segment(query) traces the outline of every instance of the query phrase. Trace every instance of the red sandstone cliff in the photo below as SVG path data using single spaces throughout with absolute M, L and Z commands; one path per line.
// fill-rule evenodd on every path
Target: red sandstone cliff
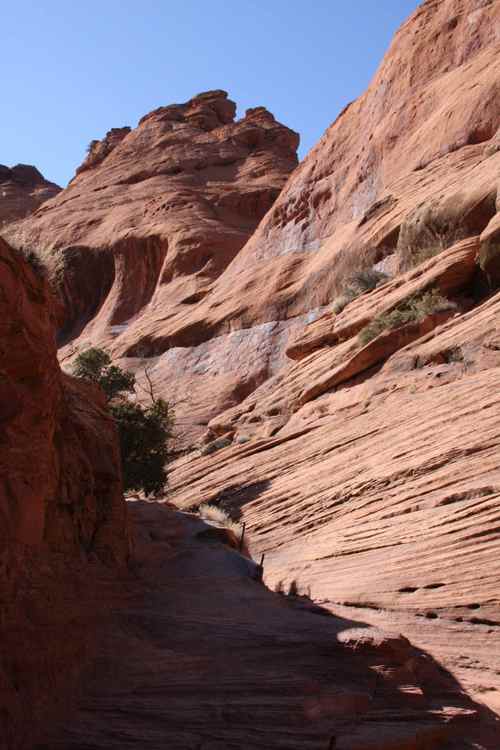
M 0 228 L 13 221 L 24 218 L 30 214 L 44 202 L 53 197 L 61 190 L 59 186 L 46 180 L 36 168 L 28 165 L 19 164 L 11 168 L 0 164 Z
M 446 239 L 481 234 L 496 214 L 499 106 L 498 3 L 469 0 L 441 0 L 424 3 L 399 31 L 366 94 L 346 108 L 302 164 L 293 173 L 281 195 L 254 232 L 257 223 L 273 203 L 295 161 L 296 136 L 260 107 L 233 124 L 234 106 L 222 92 L 208 92 L 186 104 L 161 108 L 144 118 L 135 130 L 113 129 L 103 141 L 93 143 L 88 158 L 69 187 L 22 225 L 21 237 L 45 251 L 56 248 L 58 264 L 65 263 L 63 291 L 68 313 L 63 337 L 77 348 L 99 340 L 140 370 L 146 356 L 159 386 L 171 391 L 174 378 L 179 403 L 188 389 L 191 399 L 182 417 L 194 424 L 189 441 L 201 433 L 200 425 L 241 399 L 285 364 L 284 349 L 290 336 L 340 291 L 347 270 L 388 257 L 392 264 L 403 246 L 421 241 L 428 231 L 437 231 Z
M 128 330 L 137 329 L 135 355 L 151 354 L 150 341 L 181 311 L 192 312 L 209 293 L 215 281 L 237 255 L 277 197 L 287 177 L 297 163 L 298 135 L 277 122 L 263 106 L 249 110 L 241 120 L 234 121 L 236 107 L 222 90 L 199 95 L 186 104 L 162 107 L 143 118 L 136 129 L 112 129 L 102 141 L 92 142 L 88 156 L 72 182 L 59 196 L 45 204 L 31 219 L 7 233 L 18 245 L 38 248 L 55 268 L 67 312 L 62 338 L 70 343 L 69 351 L 95 341 L 114 348 Z M 265 377 L 265 366 L 260 362 L 244 382 L 235 383 L 233 376 L 208 395 L 199 389 L 193 413 L 194 420 L 203 422 L 246 394 Z M 155 354 L 165 351 L 171 344 L 167 341 L 155 345 Z M 184 398 L 180 381 L 177 401 Z
M 92 650 L 93 628 L 108 607 L 105 601 L 96 609 L 94 577 L 110 575 L 124 564 L 128 551 L 125 507 L 122 496 L 117 439 L 113 423 L 105 412 L 102 396 L 92 387 L 61 374 L 56 355 L 54 309 L 48 285 L 29 264 L 0 239 L 0 442 L 0 598 L 1 602 L 0 717 L 1 747 L 10 749 L 30 747 L 36 733 L 65 702 Z
M 343 112 L 275 198 L 294 162 L 295 136 L 260 109 L 232 124 L 233 108 L 220 91 L 151 113 L 134 131 L 115 130 L 94 145 L 71 186 L 23 224 L 24 237 L 43 251 L 55 247 L 54 259 L 63 258 L 62 287 L 67 312 L 64 355 L 91 342 L 107 345 L 137 371 L 149 364 L 156 386 L 179 401 L 179 421 L 189 420 L 188 444 L 205 432 L 206 441 L 223 435 L 232 445 L 210 456 L 195 451 L 177 463 L 172 479 L 172 499 L 185 508 L 212 499 L 244 515 L 256 554 L 265 551 L 267 581 L 296 578 L 333 612 L 399 629 L 451 671 L 469 692 L 498 712 L 500 704 L 500 602 L 499 598 L 500 402 L 498 398 L 500 293 L 498 289 L 500 66 L 500 3 L 481 0 L 427 0 L 401 28 L 367 92 Z M 383 333 L 365 346 L 357 336 L 364 325 L 432 288 L 452 299 L 456 308 Z M 329 309 L 352 272 L 379 262 L 397 275 L 385 285 L 353 301 L 336 317 Z M 413 248 L 436 253 L 405 271 L 404 259 Z
M 115 430 L 94 387 L 61 374 L 56 360 L 54 307 L 48 284 L 32 265 L 0 239 L 1 324 L 0 413 L 2 452 L 0 458 L 0 596 L 1 600 L 0 723 L 2 749 L 17 750 L 32 748 L 119 748 L 147 743 L 150 750 L 200 748 L 200 744 L 223 748 L 302 748 L 402 748 L 416 750 L 439 747 L 462 736 L 476 737 L 480 713 L 451 676 L 400 635 L 384 633 L 355 620 L 335 617 L 306 599 L 276 595 L 260 584 L 256 564 L 239 550 L 234 534 L 158 503 L 132 503 L 130 556 L 124 503 L 122 497 Z
M 181 308 L 189 310 L 207 294 L 212 284 L 240 250 L 281 191 L 286 178 L 297 162 L 298 135 L 281 125 L 262 106 L 248 111 L 242 120 L 234 121 L 236 107 L 222 90 L 199 95 L 185 104 L 162 107 L 143 118 L 137 128 L 112 129 L 102 141 L 93 141 L 86 160 L 66 190 L 45 205 L 14 234 L 18 241 L 44 249 L 50 247 L 65 267 L 63 293 L 66 306 L 66 335 L 111 341 L 132 325 L 140 327 L 147 336 L 157 321 L 167 319 Z

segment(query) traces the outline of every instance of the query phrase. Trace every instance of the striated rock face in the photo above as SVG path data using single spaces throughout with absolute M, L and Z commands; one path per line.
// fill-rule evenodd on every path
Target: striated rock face
M 46 180 L 40 172 L 33 166 L 19 164 L 11 168 L 0 164 L 0 229 L 10 222 L 24 218 L 30 214 L 44 202 L 58 194 L 61 189 L 58 185 Z
M 469 299 L 479 238 L 462 241 L 406 274 L 349 304 L 339 317 L 330 313 L 308 326 L 292 348 L 297 361 L 256 390 L 239 405 L 211 421 L 211 433 L 233 437 L 233 444 L 211 455 L 193 454 L 178 462 L 171 481 L 171 500 L 187 508 L 201 501 L 217 503 L 245 519 L 253 555 L 266 554 L 267 583 L 296 580 L 303 591 L 310 587 L 313 598 L 332 612 L 403 632 L 414 644 L 426 650 L 458 679 L 463 687 L 494 710 L 500 711 L 500 614 L 498 549 L 500 544 L 500 396 L 496 386 L 500 373 L 500 291 L 476 304 Z M 426 287 L 445 290 L 458 306 L 384 332 L 364 345 L 357 333 L 366 322 L 395 308 L 401 299 L 416 298 Z
M 211 445 L 221 437 L 233 444 L 207 456 L 204 451 L 179 460 L 172 481 L 172 499 L 185 508 L 207 500 L 226 506 L 245 519 L 255 555 L 266 552 L 267 582 L 295 579 L 332 612 L 399 630 L 441 662 L 474 697 L 500 712 L 500 615 L 498 551 L 500 543 L 500 402 L 498 397 L 500 306 L 498 279 L 500 153 L 499 149 L 500 3 L 444 0 L 424 3 L 400 30 L 366 95 L 350 105 L 294 174 L 259 228 L 194 314 L 207 332 L 218 332 L 217 347 L 236 335 L 224 333 L 251 320 L 256 324 L 240 334 L 246 340 L 266 326 L 265 342 L 252 350 L 272 351 L 276 369 L 242 401 L 210 420 L 205 438 Z M 384 332 L 365 345 L 357 336 L 365 325 L 432 288 L 454 301 L 457 306 Z M 414 255 L 412 268 L 349 304 L 338 316 L 320 307 L 341 293 L 346 276 L 379 262 L 394 272 L 405 268 L 405 259 Z M 194 325 L 192 317 L 171 333 L 180 340 Z M 243 349 L 240 342 L 224 355 L 232 363 Z M 190 351 L 215 350 L 213 338 Z M 159 381 L 169 352 L 156 366 Z M 289 363 L 279 357 L 286 346 Z M 304 326 L 304 317 L 317 318 Z
M 88 156 L 67 189 L 22 226 L 23 239 L 42 249 L 50 246 L 62 254 L 66 270 L 63 291 L 66 308 L 66 337 L 79 335 L 110 341 L 125 329 L 135 328 L 137 341 L 150 334 L 178 309 L 189 309 L 207 294 L 211 284 L 234 258 L 278 195 L 288 174 L 297 164 L 298 135 L 276 122 L 265 108 L 249 109 L 242 120 L 234 121 L 236 107 L 222 90 L 199 95 L 186 104 L 162 107 L 143 118 L 136 129 L 123 128 L 110 130 L 104 140 L 91 142 Z
M 455 682 L 447 697 L 435 698 L 442 709 L 463 690 L 498 714 L 500 707 L 499 505 L 500 501 L 500 341 L 499 241 L 500 3 L 483 0 L 427 0 L 401 28 L 367 92 L 344 111 L 276 197 L 295 161 L 296 136 L 260 107 L 233 123 L 234 107 L 223 92 L 211 92 L 149 114 L 134 131 L 115 130 L 93 145 L 70 187 L 8 235 L 53 253 L 66 311 L 62 358 L 91 343 L 104 345 L 140 375 L 146 365 L 159 392 L 177 401 L 178 423 L 188 445 L 202 435 L 208 445 L 177 460 L 172 474 L 170 496 L 184 510 L 211 500 L 245 519 L 254 556 L 266 553 L 266 582 L 294 581 L 336 616 L 398 630 L 450 672 Z M 87 732 L 106 748 L 108 728 L 86 712 L 126 682 L 113 661 L 96 704 L 92 687 L 75 730 L 65 727 L 61 742 L 81 743 Z M 351 302 L 336 316 L 330 304 L 343 293 L 351 274 L 376 265 L 396 275 L 385 284 Z M 350 750 L 443 747 L 444 737 L 401 736 L 381 742 L 371 723 L 368 737 L 343 736 Z M 475 746 L 498 750 L 499 720 L 485 712 L 477 730 L 486 734 Z M 436 293 L 450 300 L 410 319 L 401 314 Z M 415 683 L 395 665 L 400 693 L 415 695 Z M 141 664 L 131 664 L 127 677 L 138 692 L 144 689 Z M 145 726 L 132 717 L 122 730 L 137 740 Z M 207 740 L 207 746 L 224 747 L 232 739 L 223 733 Z M 418 689 L 427 701 L 437 680 L 435 675 Z M 147 627 L 154 634 L 165 632 L 154 612 Z M 375 321 L 380 329 L 369 341 L 359 334 Z M 474 731 L 467 726 L 462 742 L 475 743 Z M 384 651 L 375 649 L 374 664 L 384 664 Z M 273 747 L 268 737 L 259 746 Z
M 162 107 L 144 117 L 136 128 L 113 128 L 102 141 L 92 141 L 87 158 L 66 190 L 42 207 L 32 218 L 7 234 L 16 245 L 36 247 L 44 256 L 51 255 L 66 310 L 61 342 L 70 342 L 69 353 L 92 342 L 113 348 L 117 355 L 125 354 L 136 359 L 128 364 L 141 369 L 142 357 L 162 354 L 174 344 L 167 335 L 170 319 L 181 314 L 189 315 L 209 293 L 215 281 L 237 255 L 277 197 L 288 175 L 297 164 L 298 135 L 279 123 L 264 107 L 250 108 L 242 119 L 234 121 L 236 106 L 222 90 L 198 95 L 185 104 Z M 221 373 L 208 400 L 196 383 L 191 384 L 197 393 L 190 423 L 204 422 L 242 397 L 266 377 L 267 368 L 264 362 L 252 362 L 243 381 L 235 386 L 234 374 Z M 200 356 L 195 352 L 191 358 L 173 353 L 162 374 L 161 390 L 175 373 L 180 387 L 175 399 L 181 401 Z M 206 339 L 198 324 L 183 341 L 190 345 L 199 338 Z M 250 359 L 254 360 L 255 343 L 250 342 Z M 177 377 L 186 369 L 186 378 Z M 267 336 L 256 334 L 259 341 Z
M 94 601 L 93 578 L 99 572 L 103 578 L 124 564 L 128 551 L 125 507 L 122 496 L 117 440 L 114 425 L 105 412 L 102 397 L 93 387 L 62 375 L 56 357 L 54 308 L 48 285 L 25 260 L 0 239 L 0 536 L 0 631 L 2 654 L 0 661 L 0 731 L 3 746 L 9 749 L 29 747 L 37 731 L 65 702 L 92 649 L 92 633 L 89 625 L 103 618 L 108 603 Z
M 179 412 L 191 443 L 211 418 L 239 401 L 285 364 L 284 350 L 292 334 L 340 293 L 345 276 L 360 266 L 385 260 L 390 265 L 429 236 L 445 246 L 460 238 L 483 233 L 495 216 L 500 154 L 498 128 L 500 119 L 498 31 L 499 3 L 480 0 L 434 0 L 424 3 L 400 29 L 366 94 L 348 106 L 292 176 L 273 206 L 286 176 L 295 165 L 296 134 L 278 124 L 264 108 L 251 109 L 241 121 L 233 123 L 234 107 L 223 92 L 207 92 L 185 104 L 161 108 L 144 118 L 135 130 L 113 129 L 103 141 L 91 143 L 89 155 L 70 186 L 22 226 L 23 236 L 42 249 L 59 248 L 66 264 L 63 288 L 67 311 L 63 339 L 78 347 L 97 342 L 106 344 L 140 372 L 147 358 L 157 388 L 171 394 L 174 377 L 179 387 L 174 397 L 181 403 L 187 390 L 192 402 Z
M 483 742 L 477 709 L 456 684 L 431 658 L 411 646 L 404 637 L 370 628 L 358 617 L 335 617 L 306 598 L 279 596 L 255 581 L 256 563 L 238 554 L 225 530 L 211 528 L 194 515 L 176 513 L 161 503 L 131 503 L 134 578 L 107 587 L 106 595 L 123 603 L 100 646 L 96 664 L 83 683 L 79 705 L 43 741 L 51 750 L 106 749 L 143 746 L 145 741 L 151 750 L 243 749 L 336 750 L 430 750 L 463 748 L 462 737 Z

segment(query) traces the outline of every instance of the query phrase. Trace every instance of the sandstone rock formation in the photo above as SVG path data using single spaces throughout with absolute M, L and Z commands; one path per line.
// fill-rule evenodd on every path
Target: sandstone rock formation
M 106 595 L 123 603 L 101 644 L 95 666 L 85 680 L 78 708 L 45 736 L 43 744 L 52 750 L 107 749 L 145 746 L 153 750 L 238 749 L 339 750 L 425 750 L 462 747 L 461 738 L 480 739 L 477 709 L 447 674 L 427 656 L 411 646 L 405 638 L 368 627 L 358 618 L 333 617 L 307 599 L 277 595 L 255 580 L 256 564 L 238 554 L 220 529 L 218 541 L 199 517 L 175 513 L 163 504 L 132 502 L 134 577 L 106 588 Z
M 70 342 L 69 353 L 92 342 L 111 347 L 118 354 L 123 353 L 122 339 L 135 340 L 135 345 L 126 344 L 127 353 L 137 358 L 170 349 L 171 343 L 166 337 L 152 347 L 148 342 L 161 335 L 170 317 L 191 312 L 210 291 L 215 281 L 239 252 L 279 194 L 289 173 L 297 164 L 298 135 L 282 125 L 263 107 L 250 108 L 242 119 L 234 121 L 236 106 L 222 90 L 199 94 L 186 104 L 161 107 L 143 118 L 136 129 L 114 128 L 103 140 L 90 143 L 88 156 L 69 186 L 19 227 L 12 228 L 8 235 L 18 246 L 36 246 L 56 266 L 66 310 L 62 339 Z M 235 387 L 235 376 L 218 378 L 217 386 L 209 396 L 193 383 L 198 393 L 190 421 L 206 423 L 211 416 L 241 398 L 266 377 L 267 367 L 259 361 Z M 173 370 L 186 368 L 181 355 L 179 364 L 173 364 Z M 176 400 L 184 401 L 181 379 Z M 190 345 L 197 336 L 195 331 L 185 339 Z M 257 332 L 259 342 L 267 335 Z
M 200 434 L 209 419 L 240 400 L 285 364 L 284 350 L 291 335 L 342 291 L 345 276 L 355 268 L 398 256 L 430 235 L 445 246 L 455 239 L 481 233 L 496 213 L 499 105 L 498 3 L 479 0 L 429 0 L 401 27 L 366 94 L 348 106 L 293 175 L 274 206 L 268 211 L 294 164 L 297 137 L 261 108 L 249 111 L 244 119 L 233 124 L 234 108 L 223 92 L 210 92 L 181 105 L 161 108 L 145 117 L 135 130 L 113 129 L 103 141 L 92 143 L 89 155 L 70 186 L 22 226 L 23 237 L 42 249 L 63 252 L 66 269 L 63 288 L 67 311 L 64 339 L 77 348 L 95 341 L 106 345 L 140 371 L 147 360 L 157 387 L 171 394 L 174 379 L 181 422 L 189 421 L 188 444 Z M 190 394 L 190 405 L 183 406 L 186 391 Z
M 179 461 L 172 477 L 170 499 L 182 506 L 193 507 L 201 500 L 218 504 L 245 520 L 254 556 L 266 553 L 267 584 L 296 579 L 303 590 L 309 586 L 314 599 L 335 613 L 401 631 L 448 669 L 470 694 L 500 712 L 500 615 L 498 550 L 500 543 L 500 397 L 497 386 L 500 369 L 500 291 L 476 304 L 469 298 L 475 273 L 473 260 L 480 238 L 466 240 L 348 305 L 341 315 L 328 314 L 308 326 L 293 347 L 297 362 L 265 383 L 238 406 L 212 420 L 211 431 L 233 437 L 233 444 L 210 455 L 192 454 Z M 364 346 L 357 334 L 364 322 L 428 286 L 446 289 L 458 308 L 386 331 Z
M 175 399 L 185 447 L 201 437 L 209 446 L 178 458 L 171 477 L 171 499 L 187 510 L 209 499 L 244 517 L 255 556 L 266 552 L 266 582 L 295 581 L 335 615 L 400 631 L 444 667 L 469 694 L 498 713 L 500 709 L 499 505 L 500 501 L 499 292 L 500 54 L 500 2 L 485 0 L 426 0 L 401 28 L 366 94 L 346 108 L 276 197 L 295 162 L 296 136 L 260 107 L 233 123 L 234 107 L 223 92 L 212 92 L 150 114 L 134 130 L 116 129 L 95 144 L 69 187 L 8 234 L 19 245 L 27 241 L 56 263 L 65 310 L 61 358 L 91 343 L 108 346 L 116 357 L 139 374 L 147 366 L 158 392 Z M 363 328 L 429 293 L 440 293 L 454 304 L 384 330 L 367 342 L 359 335 Z M 377 266 L 395 277 L 352 301 L 336 316 L 330 305 L 343 296 L 353 274 Z M 427 747 L 423 737 L 386 745 L 352 738 L 351 748 Z M 492 715 L 483 727 L 490 737 L 477 746 L 497 750 L 500 729 Z M 89 718 L 90 729 L 106 747 L 102 726 Z M 86 729 L 81 717 L 71 738 L 75 747 Z M 140 670 L 131 664 L 130 681 L 142 690 Z M 215 748 L 230 740 L 217 735 L 206 743 Z M 473 730 L 466 729 L 464 742 L 473 743 Z M 112 697 L 117 685 L 106 681 Z
M 59 186 L 46 180 L 40 172 L 33 166 L 19 164 L 11 168 L 0 164 L 0 229 L 8 223 L 19 219 L 23 219 L 30 214 L 44 202 L 53 197 L 61 190 Z
M 163 503 L 131 503 L 132 528 L 130 556 L 114 429 L 93 386 L 61 374 L 56 360 L 53 301 L 46 281 L 22 256 L 0 240 L 1 285 L 0 328 L 2 345 L 0 392 L 2 453 L 0 460 L 0 596 L 2 601 L 0 681 L 2 746 L 9 750 L 29 748 L 109 748 L 147 743 L 149 748 L 226 748 L 336 748 L 340 750 L 358 750 L 381 747 L 420 750 L 454 745 L 463 735 L 489 743 L 478 708 L 440 666 L 401 636 L 369 627 L 357 618 L 334 617 L 306 598 L 281 596 L 268 590 L 259 580 L 257 564 L 239 551 L 234 533 L 208 526 L 196 516 L 179 514 Z
M 206 440 L 222 435 L 234 443 L 212 455 L 197 454 L 179 461 L 172 482 L 172 498 L 185 508 L 210 499 L 243 514 L 256 555 L 266 552 L 268 582 L 297 577 L 330 610 L 398 629 L 444 664 L 470 692 L 498 712 L 500 708 L 500 602 L 499 598 L 500 402 L 498 398 L 500 303 L 497 274 L 500 98 L 499 2 L 426 1 L 400 30 L 368 92 L 345 111 L 291 178 L 272 210 L 198 310 L 198 325 L 221 334 L 216 343 L 202 343 L 188 355 L 195 364 L 195 351 L 216 351 L 236 336 L 223 331 L 251 320 L 267 329 L 264 347 L 277 362 L 287 339 L 282 330 L 340 293 L 349 274 L 381 261 L 396 269 L 412 249 L 431 251 L 435 256 L 350 304 L 337 317 L 328 311 L 287 340 L 290 361 L 236 406 L 211 420 Z M 356 335 L 366 323 L 396 307 L 403 300 L 434 287 L 456 300 L 457 312 L 390 331 L 363 347 Z M 243 346 L 236 340 L 225 360 L 236 361 Z M 160 380 L 171 352 L 158 360 L 156 371 Z
M 91 387 L 61 374 L 56 355 L 54 307 L 48 285 L 24 259 L 0 239 L 0 599 L 2 603 L 0 619 L 1 656 L 0 661 L 0 735 L 4 749 L 29 748 L 37 731 L 65 701 L 92 650 L 92 626 L 102 618 L 108 604 L 95 602 L 94 576 L 109 577 L 124 564 L 128 551 L 125 505 L 122 497 L 117 438 L 114 426 L 105 412 L 102 396 Z

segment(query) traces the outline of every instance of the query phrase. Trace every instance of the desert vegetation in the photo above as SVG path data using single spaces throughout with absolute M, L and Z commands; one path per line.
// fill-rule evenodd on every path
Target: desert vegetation
M 338 314 L 352 301 L 363 294 L 371 291 L 388 280 L 388 275 L 381 271 L 379 271 L 374 268 L 366 268 L 354 272 L 346 281 L 343 290 L 340 294 L 334 301 L 332 308 L 333 312 Z
M 65 264 L 65 259 L 64 254 L 56 252 L 52 247 L 34 247 L 33 239 L 30 234 L 23 225 L 22 221 L 9 222 L 8 231 L 5 235 L 5 237 L 11 247 L 13 247 L 20 256 L 30 264 L 39 277 L 46 278 L 55 289 L 60 285 L 64 276 Z
M 436 288 L 417 295 L 411 296 L 395 308 L 376 317 L 359 332 L 359 341 L 364 346 L 386 330 L 394 329 L 407 324 L 421 321 L 429 315 L 446 310 L 455 309 L 456 304 L 445 298 Z
M 200 505 L 198 510 L 201 518 L 210 522 L 212 522 L 229 529 L 233 531 L 236 535 L 240 536 L 242 532 L 242 526 L 230 516 L 228 512 L 221 508 L 215 505 L 207 503 Z
M 214 440 L 209 443 L 200 446 L 199 451 L 201 455 L 209 455 L 218 451 L 223 448 L 228 447 L 232 444 L 232 440 L 226 437 L 221 437 Z
M 96 383 L 103 390 L 106 397 L 108 410 L 116 423 L 119 435 L 124 492 L 143 492 L 147 495 L 158 495 L 164 490 L 167 483 L 167 464 L 169 456 L 169 442 L 172 436 L 174 418 L 171 406 L 166 400 L 156 397 L 150 380 L 146 372 L 148 384 L 147 393 L 149 402 L 146 406 L 130 398 L 131 394 L 135 394 L 137 383 L 134 375 L 111 363 L 111 356 L 104 350 L 97 348 L 91 348 L 77 355 L 73 367 L 73 374 L 77 377 Z

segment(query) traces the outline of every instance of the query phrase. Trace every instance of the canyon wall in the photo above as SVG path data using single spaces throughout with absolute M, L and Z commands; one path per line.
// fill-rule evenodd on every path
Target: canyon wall
M 496 0 L 426 0 L 400 29 L 366 93 L 346 108 L 296 170 L 297 136 L 260 107 L 234 123 L 234 105 L 219 90 L 152 112 L 135 129 L 117 128 L 93 145 L 69 187 L 6 234 L 18 247 L 35 246 L 52 266 L 65 312 L 60 334 L 62 360 L 92 343 L 108 347 L 116 359 L 141 374 L 146 366 L 157 391 L 177 402 L 179 444 L 192 450 L 176 462 L 171 479 L 171 498 L 184 509 L 211 500 L 245 519 L 255 554 L 266 553 L 266 581 L 295 580 L 334 613 L 398 629 L 445 666 L 470 694 L 497 712 L 500 706 L 500 602 L 498 594 L 500 471 L 499 331 L 500 3 Z M 349 301 L 344 296 L 355 274 L 375 267 L 388 273 L 384 284 Z M 439 295 L 440 304 L 410 320 L 408 310 Z M 375 321 L 379 330 L 370 341 L 359 334 Z
M 38 729 L 63 707 L 91 653 L 96 623 L 104 619 L 108 604 L 98 600 L 94 588 L 96 576 L 110 577 L 124 566 L 128 553 L 126 511 L 122 495 L 117 435 L 114 425 L 105 411 L 103 397 L 95 387 L 62 374 L 57 360 L 55 306 L 48 283 L 32 265 L 0 239 L 0 441 L 0 581 L 2 654 L 0 661 L 0 731 L 3 747 L 14 749 L 30 747 Z
M 136 359 L 127 364 L 140 369 L 144 357 L 165 352 L 173 345 L 166 334 L 171 320 L 196 309 L 244 245 L 279 194 L 289 173 L 297 166 L 298 134 L 279 124 L 263 106 L 248 110 L 243 118 L 235 121 L 236 106 L 223 91 L 211 91 L 197 96 L 185 104 L 162 107 L 144 117 L 136 128 L 113 128 L 103 140 L 90 143 L 88 156 L 69 185 L 60 195 L 43 205 L 31 218 L 6 233 L 16 246 L 38 248 L 58 280 L 65 308 L 65 322 L 61 335 L 61 343 L 71 342 L 62 356 L 93 342 Z M 202 422 L 240 399 L 267 376 L 267 363 L 255 362 L 242 383 L 221 375 L 209 399 L 197 383 L 191 421 Z M 196 363 L 172 361 L 168 377 L 170 397 L 173 373 L 183 368 L 196 372 Z M 182 401 L 187 382 L 179 377 L 175 400 Z M 194 332 L 185 339 L 189 345 L 205 334 Z M 265 331 L 255 334 L 260 343 L 267 336 Z
M 252 238 L 218 283 L 203 313 L 211 330 L 240 325 L 247 315 L 259 325 L 272 318 L 293 319 L 329 301 L 333 303 L 287 340 L 288 363 L 240 402 L 211 420 L 204 440 L 219 451 L 202 450 L 177 462 L 170 497 L 183 507 L 194 507 L 202 500 L 218 504 L 246 520 L 254 555 L 265 553 L 268 585 L 294 580 L 331 611 L 400 630 L 449 669 L 470 694 L 500 712 L 500 614 L 498 553 L 500 542 L 500 402 L 498 398 L 500 305 L 499 279 L 500 69 L 500 3 L 457 0 L 425 1 L 401 29 L 367 92 L 346 109 L 296 171 Z M 375 268 L 390 273 L 382 285 L 336 307 L 355 273 Z M 437 292 L 442 306 L 405 322 L 404 310 Z M 368 341 L 362 332 L 370 323 L 376 334 Z
M 496 212 L 499 106 L 498 3 L 479 0 L 434 0 L 424 3 L 400 29 L 366 93 L 345 109 L 301 165 L 294 171 L 277 201 L 286 177 L 296 164 L 297 136 L 259 107 L 234 123 L 234 106 L 223 92 L 208 92 L 183 105 L 165 106 L 146 116 L 136 129 L 115 128 L 101 141 L 92 142 L 88 157 L 69 187 L 9 235 L 17 243 L 25 241 L 54 256 L 67 311 L 61 343 L 70 343 L 62 357 L 94 341 L 105 345 L 140 373 L 147 362 L 158 389 L 175 396 L 188 445 L 200 437 L 207 422 L 228 406 L 233 406 L 288 363 L 283 353 L 291 336 L 339 295 L 346 275 L 354 269 L 385 260 L 392 266 L 403 248 L 433 232 L 442 242 L 482 233 Z

